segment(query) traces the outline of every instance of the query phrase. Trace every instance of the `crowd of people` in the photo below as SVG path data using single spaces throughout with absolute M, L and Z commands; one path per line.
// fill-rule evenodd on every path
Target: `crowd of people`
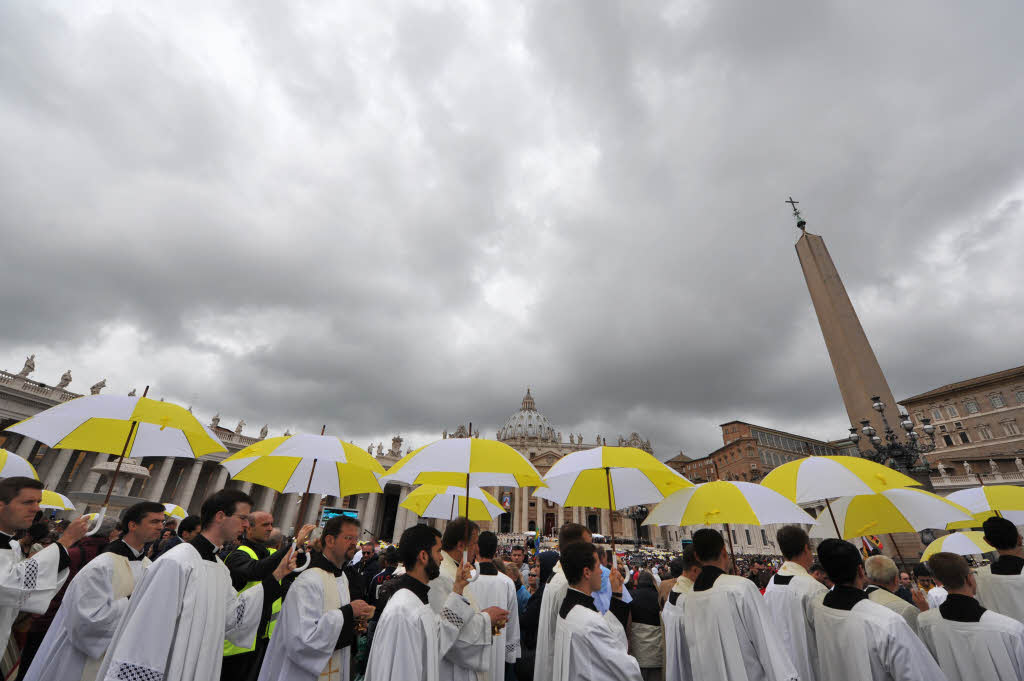
M 984 521 L 985 538 L 999 553 L 990 565 L 974 569 L 959 555 L 938 552 L 912 572 L 902 572 L 883 554 L 866 558 L 849 542 L 825 539 L 814 552 L 804 529 L 787 525 L 776 534 L 783 556 L 749 556 L 733 560 L 719 531 L 701 528 L 678 556 L 637 549 L 617 554 L 595 544 L 588 528 L 570 522 L 558 529 L 557 550 L 510 542 L 462 517 L 448 523 L 443 533 L 423 523 L 406 529 L 395 546 L 362 541 L 358 519 L 334 516 L 319 528 L 305 526 L 289 541 L 243 491 L 222 489 L 205 500 L 198 516 L 168 522 L 161 503 L 139 502 L 88 536 L 86 519 L 49 524 L 40 515 L 41 484 L 31 478 L 0 479 L 0 627 L 7 627 L 4 678 L 34 681 L 407 681 L 631 681 L 1006 680 L 1024 678 L 1024 552 L 1016 526 L 1001 517 Z

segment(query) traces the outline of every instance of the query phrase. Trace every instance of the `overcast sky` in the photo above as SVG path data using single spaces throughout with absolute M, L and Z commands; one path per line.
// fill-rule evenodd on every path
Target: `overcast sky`
M 904 2 L 871 7 L 851 2 L 402 2 L 0 3 L 0 228 L 6 246 L 0 273 L 0 367 L 15 372 L 35 352 L 35 379 L 52 384 L 70 367 L 79 393 L 103 377 L 115 394 L 151 385 L 151 395 L 191 405 L 205 423 L 219 410 L 224 426 L 245 418 L 249 435 L 320 428 L 365 446 L 397 434 L 419 446 L 470 420 L 489 437 L 516 410 L 527 385 L 557 430 L 611 438 L 638 430 L 664 459 L 680 451 L 700 457 L 721 444 L 720 423 L 737 418 L 830 440 L 845 435 L 846 415 L 793 247 L 797 233 L 784 198 L 800 199 L 810 230 L 823 235 L 897 397 L 1021 363 L 1024 167 L 1023 4 Z

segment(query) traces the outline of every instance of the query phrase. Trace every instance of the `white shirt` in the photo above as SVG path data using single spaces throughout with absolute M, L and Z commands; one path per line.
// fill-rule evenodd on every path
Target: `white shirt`
M 958 621 L 944 618 L 939 608 L 923 612 L 919 618 L 920 636 L 936 659 L 949 681 L 1018 681 L 1024 678 L 1024 624 L 986 609 L 976 621 Z M 974 619 L 982 608 L 974 598 L 953 595 L 949 604 L 962 619 Z

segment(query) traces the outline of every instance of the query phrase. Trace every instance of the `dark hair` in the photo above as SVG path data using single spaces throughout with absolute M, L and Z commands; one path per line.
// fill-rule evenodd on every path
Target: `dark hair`
M 970 569 L 965 559 L 960 555 L 948 552 L 939 552 L 931 556 L 928 560 L 929 567 L 935 578 L 941 582 L 948 589 L 959 589 L 965 585 L 967 577 L 970 573 Z
M 786 560 L 791 560 L 801 554 L 809 545 L 809 537 L 806 531 L 802 528 L 796 525 L 788 525 L 779 529 L 776 534 L 777 543 L 782 554 Z
M 824 572 L 823 566 L 819 562 L 815 562 L 807 569 L 808 573 L 811 573 L 819 571 Z
M 683 548 L 681 559 L 683 564 L 683 571 L 691 570 L 695 567 L 699 567 L 701 564 L 692 545 L 688 545 Z
M 465 541 L 467 536 L 472 537 L 473 533 L 478 531 L 479 527 L 477 523 L 464 517 L 460 517 L 448 523 L 442 536 L 442 549 L 446 551 L 450 551 L 456 548 L 459 542 Z
M 38 542 L 50 534 L 49 525 L 45 522 L 40 523 L 35 523 L 28 528 L 27 533 L 32 539 L 34 542 Z
M 136 504 L 128 508 L 121 514 L 120 524 L 120 529 L 127 532 L 130 523 L 140 524 L 144 516 L 153 513 L 159 513 L 163 514 L 165 510 L 163 505 L 157 502 L 145 501 Z
M 638 587 L 646 587 L 655 588 L 655 582 L 653 574 L 645 570 L 638 575 L 637 582 Z
M 685 565 L 683 559 L 675 556 L 669 563 L 669 570 L 672 578 L 679 578 L 685 570 Z
M 858 572 L 858 567 L 863 564 L 863 558 L 855 546 L 849 542 L 837 539 L 826 539 L 818 546 L 818 557 L 829 579 L 836 585 L 848 585 L 856 579 Z
M 251 507 L 255 504 L 251 497 L 240 490 L 234 489 L 223 489 L 208 497 L 203 503 L 200 510 L 201 525 L 204 529 L 210 526 L 218 512 L 222 512 L 227 516 L 235 515 L 236 505 L 240 503 L 247 504 Z
M 398 548 L 398 555 L 401 562 L 407 571 L 414 569 L 420 552 L 425 551 L 430 555 L 438 537 L 441 537 L 441 533 L 433 527 L 427 525 L 417 524 L 405 529 L 400 538 Z
M 984 538 L 993 548 L 999 550 L 1011 550 L 1016 548 L 1019 533 L 1013 522 L 1005 518 L 996 516 L 986 519 L 983 524 Z
M 343 515 L 333 517 L 326 521 L 323 528 L 322 537 L 337 537 L 340 533 L 344 525 L 350 524 L 361 528 L 360 522 L 355 518 Z
M 11 477 L 0 479 L 0 502 L 9 503 L 20 494 L 21 490 L 26 489 L 42 490 L 44 487 L 43 483 L 33 478 L 20 476 Z
M 566 579 L 570 586 L 577 583 L 583 578 L 585 568 L 597 569 L 596 564 L 597 547 L 593 544 L 588 542 L 576 542 L 570 544 L 561 550 L 560 561 Z
M 183 532 L 192 532 L 201 528 L 201 520 L 199 516 L 189 515 L 179 523 L 177 530 L 178 536 L 182 536 Z
M 510 552 L 520 551 L 524 553 L 525 553 L 524 547 L 520 545 L 513 545 L 510 550 Z
M 702 528 L 693 534 L 693 547 L 697 558 L 703 562 L 710 562 L 718 560 L 725 546 L 725 542 L 722 536 L 718 531 L 708 528 Z
M 496 553 L 498 544 L 498 536 L 494 533 L 489 531 L 485 531 L 480 533 L 478 541 L 478 548 L 480 557 L 493 559 Z
M 589 529 L 583 525 L 576 523 L 566 523 L 561 526 L 558 537 L 559 549 L 562 550 L 570 544 L 584 542 L 584 534 L 589 533 Z
M 397 550 L 393 546 L 388 548 L 381 554 L 381 560 L 391 566 L 396 566 L 399 561 L 399 555 Z

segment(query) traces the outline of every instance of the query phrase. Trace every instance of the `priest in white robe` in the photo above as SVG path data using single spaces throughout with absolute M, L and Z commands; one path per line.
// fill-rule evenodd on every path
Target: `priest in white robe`
M 0 640 L 5 644 L 10 637 L 11 627 L 20 611 L 43 614 L 67 578 L 69 562 L 67 550 L 86 534 L 88 522 L 84 517 L 71 522 L 58 541 L 26 559 L 22 554 L 20 544 L 12 539 L 16 531 L 30 528 L 39 510 L 43 486 L 41 482 L 32 478 L 16 476 L 0 480 Z
M 121 517 L 121 525 L 125 530 L 122 538 L 105 547 L 104 552 L 85 565 L 70 583 L 58 610 L 25 677 L 25 681 L 94 681 L 103 657 L 118 626 L 128 610 L 130 596 L 151 562 L 143 554 L 145 544 L 155 541 L 161 534 L 165 515 L 163 505 L 156 502 L 141 502 L 125 510 Z
M 494 635 L 490 651 L 489 671 L 478 675 L 479 681 L 504 681 L 506 664 L 511 665 L 521 656 L 518 605 L 515 585 L 512 579 L 498 570 L 493 561 L 497 552 L 498 538 L 494 532 L 485 531 L 480 533 L 478 543 L 478 578 L 467 586 L 466 591 L 470 593 L 480 608 L 496 607 L 508 613 L 507 625 Z
M 469 620 L 461 623 L 458 637 L 442 656 L 440 663 L 440 681 L 477 681 L 479 673 L 485 673 L 490 669 L 491 653 L 494 643 L 492 624 L 505 625 L 509 613 L 503 609 L 495 607 L 481 609 L 470 590 L 463 594 L 475 613 Z M 471 566 L 475 562 L 479 530 L 477 524 L 462 517 L 447 524 L 442 537 L 442 557 L 439 575 L 430 582 L 429 603 L 439 616 L 445 617 L 445 604 L 452 591 L 463 555 Z
M 215 493 L 203 503 L 200 514 L 202 530 L 193 540 L 176 546 L 160 556 L 147 571 L 133 593 L 128 611 L 114 636 L 97 678 L 106 681 L 206 681 L 219 678 L 225 638 L 245 648 L 254 644 L 264 596 L 275 600 L 281 593 L 280 580 L 295 567 L 295 556 L 290 552 L 268 579 L 240 594 L 233 588 L 229 571 L 216 554 L 224 543 L 237 539 L 245 527 L 252 505 L 251 498 L 239 490 L 225 490 Z
M 461 564 L 455 576 L 452 591 L 445 599 L 439 616 L 430 605 L 430 583 L 440 575 L 441 534 L 430 526 L 418 524 L 404 530 L 397 547 L 404 572 L 388 582 L 388 593 L 378 605 L 382 612 L 376 627 L 367 665 L 365 681 L 437 681 L 440 677 L 440 660 L 456 642 L 462 629 L 477 613 L 463 596 L 472 568 L 470 563 Z
M 1021 537 L 1016 527 L 1011 521 L 1000 517 L 993 517 L 986 520 L 983 525 L 985 540 L 997 550 L 998 556 L 991 564 L 978 569 L 976 576 L 977 580 L 977 600 L 988 610 L 1011 617 L 1019 622 L 1024 623 L 1024 550 Z
M 820 666 L 820 678 L 848 681 L 945 681 L 946 677 L 929 651 L 901 616 L 888 608 L 872 601 L 864 591 L 867 580 L 860 551 L 848 542 L 836 539 L 825 539 L 818 548 L 818 559 L 835 585 L 822 601 L 814 604 L 814 626 Z
M 360 532 L 360 524 L 356 519 L 346 516 L 336 516 L 325 522 L 321 538 L 322 552 L 314 552 L 309 566 L 290 585 L 259 674 L 260 681 L 350 681 L 351 645 L 356 641 L 356 619 L 366 619 L 373 613 L 366 601 L 350 599 L 349 584 L 344 568 L 354 556 Z
M 766 586 L 764 597 L 768 612 L 776 625 L 786 651 L 796 668 L 801 681 L 817 681 L 821 678 L 818 672 L 817 654 L 813 628 L 813 602 L 821 600 L 828 590 L 807 572 L 813 563 L 814 559 L 807 532 L 797 525 L 780 527 L 776 535 L 777 542 L 785 561 Z
M 919 619 L 920 635 L 950 681 L 1019 681 L 1024 678 L 1024 625 L 1011 618 L 985 609 L 974 597 L 976 590 L 976 580 L 964 558 L 955 554 L 942 552 L 933 555 L 927 563 L 934 577 L 942 582 L 947 591 L 947 597 L 939 607 L 922 614 Z
M 682 552 L 682 571 L 670 590 L 662 611 L 662 621 L 665 638 L 665 681 L 692 681 L 693 679 L 682 617 L 684 603 L 693 590 L 694 582 L 700 574 L 701 566 L 691 545 L 687 545 Z
M 552 673 L 554 662 L 554 639 L 559 612 L 568 588 L 568 583 L 559 562 L 555 567 L 551 578 L 544 588 L 538 624 L 537 644 L 535 651 L 534 681 L 552 681 Z M 575 523 L 567 523 L 562 525 L 559 532 L 559 550 L 564 551 L 570 544 L 584 542 L 589 544 L 592 540 L 592 535 L 585 526 Z
M 576 542 L 561 551 L 561 565 L 569 586 L 559 611 L 554 648 L 554 665 L 552 671 L 554 681 L 642 681 L 642 676 L 638 661 L 629 654 L 626 627 L 630 609 L 622 600 L 623 578 L 619 570 L 612 570 L 609 577 L 613 596 L 608 610 L 603 616 L 598 612 L 592 593 L 600 589 L 602 576 L 597 548 L 593 544 Z
M 683 623 L 694 679 L 727 679 L 731 681 L 795 681 L 799 679 L 795 666 L 786 651 L 760 591 L 751 580 L 727 573 L 732 565 L 723 538 L 716 530 L 705 528 L 694 533 L 693 544 L 697 557 L 703 565 L 700 575 L 694 583 L 694 591 L 683 603 Z

